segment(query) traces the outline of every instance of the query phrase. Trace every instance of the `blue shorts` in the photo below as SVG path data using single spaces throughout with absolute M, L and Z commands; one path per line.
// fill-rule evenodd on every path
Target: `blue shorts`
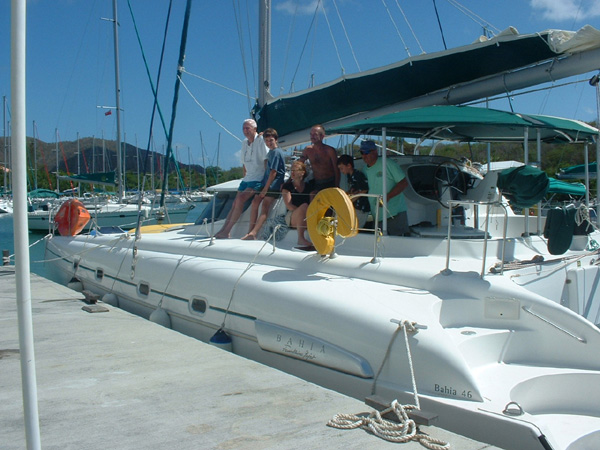
M 248 189 L 251 189 L 258 192 L 262 190 L 263 186 L 262 181 L 252 181 L 248 182 L 242 181 L 239 186 L 238 191 L 244 191 Z

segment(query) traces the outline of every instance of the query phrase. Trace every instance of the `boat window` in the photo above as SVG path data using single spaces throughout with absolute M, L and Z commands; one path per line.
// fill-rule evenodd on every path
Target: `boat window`
M 96 278 L 100 280 L 102 280 L 104 275 L 103 269 L 96 269 Z
M 204 209 L 194 224 L 202 224 L 206 220 L 208 223 L 212 223 L 213 209 L 213 203 L 214 205 L 215 222 L 226 218 L 233 204 L 237 191 L 227 191 L 225 192 L 219 192 L 218 194 L 214 195 L 212 199 Z M 244 204 L 244 210 L 251 205 L 252 197 Z
M 143 295 L 147 296 L 150 292 L 150 288 L 148 283 L 142 282 L 141 282 L 138 287 L 138 292 Z
M 193 298 L 190 303 L 191 308 L 192 312 L 203 314 L 206 312 L 207 307 L 207 303 L 205 299 L 199 298 Z
M 420 164 L 418 165 L 413 165 L 408 168 L 407 177 L 415 192 L 421 196 L 429 199 L 436 200 L 436 187 L 434 181 L 434 176 L 436 165 L 428 164 Z

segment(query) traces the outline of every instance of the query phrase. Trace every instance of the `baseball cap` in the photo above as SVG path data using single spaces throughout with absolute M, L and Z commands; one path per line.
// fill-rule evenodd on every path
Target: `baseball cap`
M 361 143 L 360 148 L 360 152 L 364 154 L 367 154 L 377 149 L 375 142 L 371 140 L 363 140 Z

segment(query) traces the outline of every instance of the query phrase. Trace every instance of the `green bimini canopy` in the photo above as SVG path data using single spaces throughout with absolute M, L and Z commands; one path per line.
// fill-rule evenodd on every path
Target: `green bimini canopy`
M 111 186 L 117 186 L 115 171 L 109 172 L 95 173 L 78 175 L 60 176 L 61 179 L 92 184 L 95 184 Z
M 380 134 L 385 126 L 387 136 L 447 140 L 465 142 L 496 142 L 505 141 L 522 142 L 525 138 L 525 130 L 528 129 L 528 140 L 535 141 L 539 130 L 541 140 L 545 142 L 579 142 L 594 139 L 599 134 L 597 129 L 579 121 L 553 117 L 525 115 L 492 109 L 464 106 L 431 106 L 402 111 L 355 122 L 328 131 L 333 134 Z
M 547 194 L 550 182 L 548 177 L 545 172 L 531 166 L 525 165 L 505 170 L 498 175 L 497 187 L 501 190 L 503 195 L 508 198 L 510 205 L 519 208 L 530 208 L 542 200 Z
M 559 169 L 559 173 L 557 175 L 558 179 L 585 179 L 585 164 L 577 165 L 562 169 Z M 591 177 L 596 175 L 597 169 L 597 163 L 593 162 L 588 164 L 588 175 Z
M 45 189 L 37 189 L 31 191 L 27 194 L 29 198 L 58 198 L 59 194 L 56 192 L 51 190 Z
M 580 183 L 569 183 L 550 177 L 549 180 L 549 184 L 548 193 L 568 195 L 583 197 L 586 193 L 586 189 L 584 184 Z

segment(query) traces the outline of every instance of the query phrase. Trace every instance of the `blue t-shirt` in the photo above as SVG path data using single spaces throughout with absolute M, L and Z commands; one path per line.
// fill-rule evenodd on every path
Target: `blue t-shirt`
M 267 167 L 262 181 L 263 187 L 266 183 L 270 175 L 271 170 L 276 170 L 277 174 L 271 185 L 269 186 L 268 191 L 271 192 L 276 192 L 280 191 L 281 185 L 283 184 L 285 173 L 285 164 L 284 155 L 281 149 L 277 147 L 278 148 L 269 151 L 267 155 Z

